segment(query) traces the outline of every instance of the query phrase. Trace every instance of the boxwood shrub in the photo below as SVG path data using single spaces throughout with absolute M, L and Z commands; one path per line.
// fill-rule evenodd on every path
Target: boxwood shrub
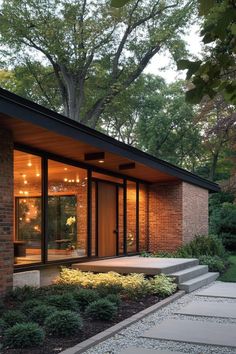
M 83 325 L 81 317 L 78 313 L 71 312 L 71 311 L 66 310 L 64 311 L 56 311 L 46 318 L 45 323 L 45 328 L 47 333 L 58 337 L 69 337 L 74 334 L 75 334 L 81 330 Z
M 16 349 L 20 349 L 37 347 L 42 345 L 45 337 L 45 335 L 44 331 L 38 324 L 34 323 L 17 323 L 12 327 L 7 329 L 4 334 L 3 341 L 4 346 Z
M 39 306 L 43 304 L 42 300 L 36 299 L 31 299 L 33 300 L 29 300 L 24 302 L 23 303 L 21 307 L 22 312 L 27 315 L 29 315 L 36 306 Z
M 82 311 L 84 311 L 87 306 L 91 303 L 99 299 L 100 298 L 100 294 L 95 290 L 89 289 L 82 289 L 82 288 L 77 291 L 74 291 L 72 294 L 77 304 Z
M 16 324 L 17 323 L 27 322 L 27 317 L 19 310 L 9 310 L 5 312 L 4 312 L 2 316 L 2 320 L 3 320 L 7 328 L 12 326 Z
M 43 304 L 34 307 L 29 315 L 30 320 L 37 323 L 41 325 L 43 325 L 47 317 L 49 317 L 56 309 L 55 307 Z
M 85 311 L 85 315 L 90 318 L 96 320 L 109 320 L 113 319 L 116 314 L 117 314 L 118 307 L 113 303 L 106 299 L 100 299 L 88 305 Z
M 72 294 L 70 293 L 63 293 L 65 294 L 57 295 L 50 295 L 46 298 L 46 302 L 48 305 L 56 307 L 59 310 L 63 310 L 78 311 L 78 306 Z

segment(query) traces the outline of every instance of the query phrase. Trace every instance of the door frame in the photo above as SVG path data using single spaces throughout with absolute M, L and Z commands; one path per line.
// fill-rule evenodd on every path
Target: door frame
M 95 225 L 92 225 L 92 227 L 95 227 L 95 245 L 96 249 L 95 254 L 96 252 L 96 257 L 101 258 L 109 258 L 113 256 L 107 256 L 103 257 L 99 256 L 99 237 L 98 216 L 99 206 L 98 197 L 98 185 L 99 183 L 112 184 L 116 189 L 115 197 L 116 199 L 115 201 L 116 207 L 116 249 L 115 256 L 119 256 L 119 240 L 120 236 L 119 221 L 119 188 L 122 188 L 124 194 L 125 187 L 123 183 L 114 182 L 114 181 L 105 180 L 93 177 L 92 178 L 92 182 L 96 183 L 95 184 Z

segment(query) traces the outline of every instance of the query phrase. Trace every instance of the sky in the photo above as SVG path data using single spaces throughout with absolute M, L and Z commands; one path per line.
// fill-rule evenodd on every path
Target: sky
M 146 68 L 144 72 L 161 76 L 165 79 L 168 84 L 175 81 L 178 79 L 185 79 L 185 71 L 178 71 L 175 64 L 171 60 L 167 53 L 163 54 L 157 54 L 150 62 Z M 198 56 L 200 56 L 201 48 L 201 38 L 199 34 L 200 33 L 200 29 L 199 25 L 195 24 L 190 27 L 188 35 L 183 36 L 187 43 L 187 47 L 191 54 Z

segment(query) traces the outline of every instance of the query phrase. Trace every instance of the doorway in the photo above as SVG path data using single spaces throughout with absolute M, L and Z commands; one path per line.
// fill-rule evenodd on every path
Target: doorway
M 98 257 L 111 257 L 117 255 L 118 231 L 117 204 L 117 187 L 115 184 L 98 181 L 97 184 L 97 213 L 98 219 L 97 217 L 98 249 Z

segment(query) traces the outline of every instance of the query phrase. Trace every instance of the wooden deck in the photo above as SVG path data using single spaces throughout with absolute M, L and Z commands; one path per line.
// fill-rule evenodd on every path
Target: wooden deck
M 136 256 L 132 256 L 128 257 L 120 257 L 105 259 L 97 260 L 74 264 L 72 268 L 77 269 L 84 271 L 101 272 L 107 272 L 112 271 L 117 272 L 122 274 L 137 273 L 143 273 L 147 275 L 153 275 L 163 273 L 168 274 L 186 269 L 195 266 L 199 263 L 197 259 L 171 258 L 148 258 Z

